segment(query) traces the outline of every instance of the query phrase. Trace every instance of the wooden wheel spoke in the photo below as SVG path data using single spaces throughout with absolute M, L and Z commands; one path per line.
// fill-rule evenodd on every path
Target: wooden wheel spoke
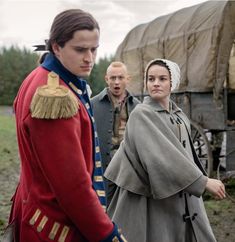
M 199 131 L 195 130 L 197 132 L 194 133 L 192 139 L 194 143 L 196 141 L 196 137 L 198 137 L 198 132 Z
M 203 128 L 198 124 L 193 121 L 191 123 L 192 134 L 192 138 L 195 149 L 198 156 L 203 166 L 206 170 L 208 174 L 208 176 L 210 175 L 212 167 L 212 153 L 209 141 L 206 135 L 209 131 L 207 130 L 203 130 Z

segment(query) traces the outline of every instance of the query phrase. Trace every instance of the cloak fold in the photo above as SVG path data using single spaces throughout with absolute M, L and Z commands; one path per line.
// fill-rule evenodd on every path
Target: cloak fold
M 165 123 L 158 111 L 148 104 L 139 104 L 131 114 L 125 132 L 125 137 L 119 149 L 114 156 L 105 173 L 105 177 L 113 182 L 118 186 L 134 193 L 148 197 L 152 197 L 155 199 L 162 199 L 173 195 L 189 186 L 197 180 L 203 175 L 191 157 L 187 152 L 170 128 Z M 178 115 L 183 116 L 182 112 L 178 112 Z

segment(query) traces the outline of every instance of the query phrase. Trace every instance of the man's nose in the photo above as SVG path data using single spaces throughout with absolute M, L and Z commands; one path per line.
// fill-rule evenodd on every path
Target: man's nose
M 93 55 L 91 51 L 92 50 L 87 50 L 86 54 L 85 52 L 84 60 L 87 62 L 91 63 L 93 60 Z
M 115 81 L 115 83 L 119 83 L 120 79 L 118 76 L 116 76 Z

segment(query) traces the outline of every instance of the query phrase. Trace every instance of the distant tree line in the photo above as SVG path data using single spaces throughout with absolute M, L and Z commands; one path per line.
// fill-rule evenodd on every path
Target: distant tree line
M 21 49 L 16 46 L 12 46 L 8 48 L 4 47 L 0 49 L 0 105 L 12 105 L 12 104 L 22 80 L 26 77 L 28 73 L 34 69 L 37 65 L 37 62 L 39 57 L 37 53 L 32 53 L 26 49 Z
M 0 48 L 0 105 L 12 105 L 15 97 L 22 82 L 25 78 L 33 69 L 37 67 L 40 56 L 37 52 L 33 52 L 24 48 L 23 49 L 16 46 L 12 46 L 7 48 L 5 47 Z M 113 56 L 108 57 L 100 58 L 94 67 L 90 76 L 87 80 L 91 87 L 93 94 L 94 95 L 101 91 L 105 86 L 105 82 L 104 77 L 108 66 L 113 59 Z
M 106 85 L 105 79 L 104 79 L 106 72 L 106 70 L 109 65 L 114 59 L 115 58 L 111 56 L 109 57 L 100 58 L 93 68 L 93 69 L 90 76 L 87 81 L 91 87 L 92 91 L 92 96 L 93 96 L 99 93 Z

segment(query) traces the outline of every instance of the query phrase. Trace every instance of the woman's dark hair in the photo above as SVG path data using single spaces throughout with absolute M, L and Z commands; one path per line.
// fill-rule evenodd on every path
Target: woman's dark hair
M 65 43 L 71 39 L 73 38 L 74 32 L 78 31 L 79 30 L 92 30 L 96 29 L 100 30 L 98 23 L 91 14 L 90 14 L 79 9 L 70 9 L 62 12 L 55 17 L 51 27 L 50 34 L 50 36 L 47 43 L 47 49 L 51 52 L 53 53 L 52 45 L 53 43 L 57 43 L 60 47 L 64 47 Z
M 154 61 L 149 65 L 145 71 L 145 79 L 147 82 L 147 77 L 149 68 L 154 65 L 158 65 L 166 68 L 168 71 L 170 75 L 171 78 L 171 73 L 170 69 L 166 63 L 164 61 L 160 60 L 156 60 Z

